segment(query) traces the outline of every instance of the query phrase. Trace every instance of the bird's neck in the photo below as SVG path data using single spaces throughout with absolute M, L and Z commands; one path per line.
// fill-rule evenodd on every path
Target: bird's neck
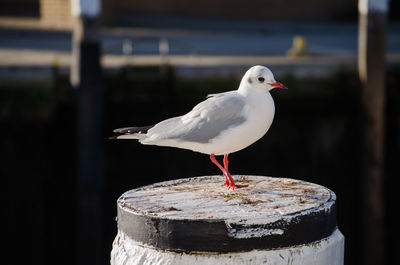
M 243 95 L 247 95 L 250 91 L 251 93 L 251 90 L 249 86 L 247 81 L 243 78 L 240 84 L 238 89 L 238 93 L 242 94 Z
M 249 90 L 248 84 L 249 86 L 248 80 L 249 76 L 247 72 L 246 73 L 243 77 L 240 83 L 238 90 L 238 92 L 244 92 L 248 90 Z
M 242 81 L 237 91 L 238 91 L 238 93 L 244 96 L 262 96 L 270 92 L 266 91 L 259 91 L 255 89 L 249 87 L 249 86 L 247 82 L 248 81 L 244 82 Z

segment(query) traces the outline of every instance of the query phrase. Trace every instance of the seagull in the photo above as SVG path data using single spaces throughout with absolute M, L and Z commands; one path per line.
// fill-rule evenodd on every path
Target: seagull
M 273 88 L 288 89 L 281 83 L 276 81 L 272 72 L 266 67 L 257 65 L 250 68 L 243 77 L 237 90 L 221 93 L 208 95 L 206 99 L 195 106 L 191 111 L 184 115 L 167 119 L 154 125 L 141 127 L 126 127 L 113 130 L 118 135 L 113 137 L 119 139 L 137 139 L 141 144 L 173 147 L 191 150 L 209 155 L 211 160 L 222 172 L 225 177 L 225 186 L 229 189 L 243 188 L 249 185 L 236 185 L 228 169 L 228 155 L 243 149 L 254 143 L 266 134 L 270 127 L 274 118 L 275 108 L 274 102 L 270 92 Z M 216 159 L 215 155 L 223 155 L 223 167 Z

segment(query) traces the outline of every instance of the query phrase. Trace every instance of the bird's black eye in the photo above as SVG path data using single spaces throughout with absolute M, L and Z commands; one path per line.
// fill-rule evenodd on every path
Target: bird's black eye
M 262 83 L 263 82 L 266 80 L 262 77 L 258 77 L 258 81 Z

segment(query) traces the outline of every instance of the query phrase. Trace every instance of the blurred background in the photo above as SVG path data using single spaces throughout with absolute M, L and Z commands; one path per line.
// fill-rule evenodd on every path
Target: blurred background
M 116 234 L 116 200 L 124 192 L 139 186 L 170 179 L 219 174 L 219 170 L 209 160 L 209 156 L 189 151 L 140 145 L 135 141 L 108 140 L 114 128 L 129 126 L 153 124 L 168 117 L 184 114 L 209 94 L 236 89 L 242 76 L 249 67 L 260 64 L 270 67 L 277 80 L 289 87 L 287 91 L 272 91 L 276 106 L 275 121 L 266 136 L 250 147 L 230 156 L 231 173 L 297 178 L 326 186 L 337 194 L 338 225 L 345 237 L 345 264 L 368 264 L 368 254 L 368 233 L 378 233 L 379 242 L 369 242 L 382 250 L 377 256 L 380 264 L 396 263 L 399 236 L 397 216 L 398 205 L 396 181 L 399 176 L 400 136 L 400 1 L 390 1 L 385 18 L 384 50 L 386 61 L 375 70 L 384 72 L 383 101 L 377 138 L 367 138 L 369 125 L 376 123 L 368 119 L 368 101 L 357 69 L 359 18 L 356 0 L 323 1 L 313 0 L 184 1 L 160 0 L 141 1 L 103 0 L 98 10 L 86 17 L 72 8 L 70 0 L 0 0 L 0 173 L 5 184 L 2 215 L 7 222 L 3 236 L 9 249 L 10 264 L 108 264 L 113 239 Z M 365 154 L 375 142 L 381 143 L 378 153 L 378 161 L 369 161 Z M 378 185 L 365 176 L 372 172 L 370 164 L 378 164 Z M 368 199 L 382 203 L 370 211 Z M 370 219 L 378 221 L 378 227 L 368 225 Z M 86 1 L 93 6 L 96 1 Z

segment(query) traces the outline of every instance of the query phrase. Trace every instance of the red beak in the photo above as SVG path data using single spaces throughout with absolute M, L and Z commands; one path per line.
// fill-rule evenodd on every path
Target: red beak
M 274 82 L 276 83 L 270 83 L 271 86 L 274 87 L 282 89 L 288 89 L 286 86 L 279 82 Z

